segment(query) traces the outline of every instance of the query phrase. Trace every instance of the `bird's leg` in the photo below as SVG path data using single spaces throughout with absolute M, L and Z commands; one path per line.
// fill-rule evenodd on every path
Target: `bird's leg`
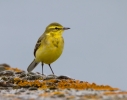
M 54 75 L 54 73 L 49 63 L 49 66 L 51 70 L 53 75 Z
M 42 67 L 42 76 L 43 74 L 43 65 L 45 64 L 41 63 Z

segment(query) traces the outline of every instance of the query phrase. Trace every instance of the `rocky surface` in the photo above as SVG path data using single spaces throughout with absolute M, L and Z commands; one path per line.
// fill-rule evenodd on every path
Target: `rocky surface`
M 112 86 L 106 85 L 98 85 L 94 83 L 91 83 L 83 81 L 73 79 L 67 76 L 44 75 L 43 75 L 39 73 L 34 73 L 32 72 L 28 73 L 24 71 L 17 68 L 13 68 L 6 64 L 0 64 L 0 100 L 44 100 L 42 99 L 47 100 L 127 100 L 127 91 L 121 91 L 120 89 L 111 87 Z

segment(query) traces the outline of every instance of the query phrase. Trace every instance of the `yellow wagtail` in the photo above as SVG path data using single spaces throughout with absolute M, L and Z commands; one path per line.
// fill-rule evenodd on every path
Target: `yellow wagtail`
M 58 59 L 62 53 L 64 46 L 64 40 L 62 36 L 62 35 L 65 29 L 66 30 L 71 29 L 67 27 L 63 27 L 61 24 L 57 23 L 52 23 L 50 24 L 46 27 L 45 31 L 40 37 L 37 42 L 35 46 L 34 53 L 35 58 L 29 66 L 28 65 L 27 71 L 30 72 L 39 64 L 40 61 L 42 65 L 42 75 L 43 73 L 43 66 L 44 64 L 48 64 L 52 72 L 53 75 L 54 73 L 50 65 L 52 63 Z

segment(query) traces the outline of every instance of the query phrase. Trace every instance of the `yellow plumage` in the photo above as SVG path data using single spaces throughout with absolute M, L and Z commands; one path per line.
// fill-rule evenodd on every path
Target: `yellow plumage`
M 45 39 L 49 41 L 45 42 L 42 41 L 40 46 L 38 50 L 37 49 L 35 56 L 36 54 L 36 58 L 35 61 L 40 62 L 42 62 L 46 64 L 50 64 L 59 58 L 62 53 L 64 46 L 64 41 L 62 37 L 57 37 L 57 38 L 50 36 L 48 36 L 44 37 L 48 39 Z
M 64 27 L 58 23 L 51 23 L 51 24 L 47 26 L 45 31 L 38 40 L 35 46 L 34 52 L 35 58 L 31 64 L 29 65 L 27 71 L 28 69 L 28 72 L 32 71 L 37 65 L 40 61 L 42 64 L 42 75 L 43 73 L 43 64 L 48 64 L 53 74 L 54 74 L 53 70 L 51 68 L 50 64 L 57 60 L 59 58 L 62 53 L 64 46 L 64 40 L 62 36 L 62 35 L 65 29 L 66 30 L 71 28 L 66 28 Z

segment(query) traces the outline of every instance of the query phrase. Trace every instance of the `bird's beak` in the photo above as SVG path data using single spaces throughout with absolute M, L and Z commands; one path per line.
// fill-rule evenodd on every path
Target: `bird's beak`
M 63 30 L 67 30 L 71 28 L 68 27 L 64 27 Z

